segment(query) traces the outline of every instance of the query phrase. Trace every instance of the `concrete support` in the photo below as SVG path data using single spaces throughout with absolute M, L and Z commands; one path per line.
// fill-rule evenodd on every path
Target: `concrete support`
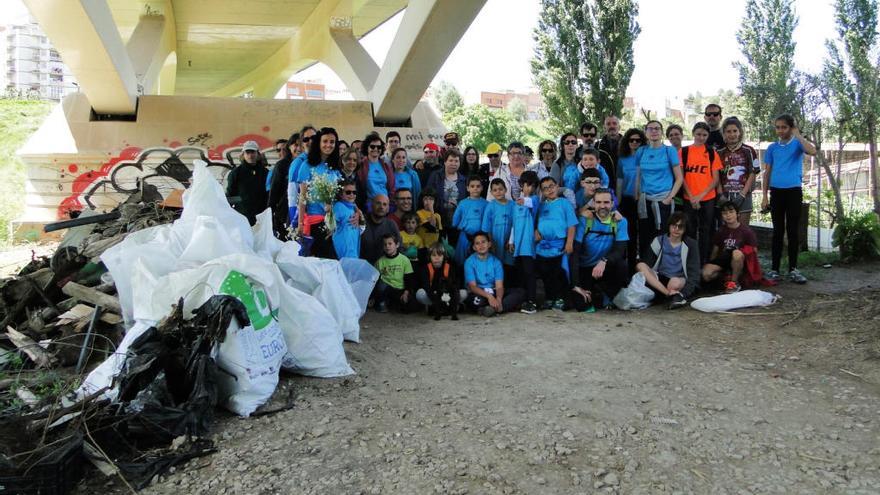
M 125 46 L 139 83 L 139 94 L 156 94 L 160 75 L 163 70 L 170 54 L 176 50 L 176 31 L 173 14 L 173 10 L 169 4 L 164 9 L 167 15 L 145 15 L 141 16 L 138 23 Z
M 354 98 L 360 100 L 367 100 L 380 71 L 379 67 L 366 50 L 356 38 L 350 29 L 330 29 L 330 35 L 332 42 L 321 61 L 330 67 L 344 82 Z
M 115 24 L 106 0 L 25 0 L 26 5 L 45 31 L 52 34 L 52 42 L 64 61 L 76 78 L 94 110 L 99 113 L 114 114 L 130 114 L 135 113 L 138 81 L 128 53 Z
M 411 0 L 371 94 L 376 120 L 383 122 L 402 122 L 407 120 L 426 89 L 446 59 L 487 0 Z

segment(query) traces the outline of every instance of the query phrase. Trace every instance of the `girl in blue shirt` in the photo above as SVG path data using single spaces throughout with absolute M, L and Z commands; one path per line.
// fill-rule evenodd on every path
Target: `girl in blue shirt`
M 421 184 L 417 172 L 408 165 L 408 157 L 405 148 L 396 148 L 392 153 L 392 165 L 394 169 L 395 185 L 395 189 L 408 189 L 412 192 L 413 198 L 419 198 L 421 193 Z
M 674 200 L 683 183 L 683 178 L 678 153 L 676 149 L 663 143 L 663 126 L 658 120 L 650 120 L 644 128 L 648 141 L 647 145 L 638 149 L 636 153 L 637 175 L 635 190 L 638 202 L 639 232 L 639 252 L 644 251 L 655 237 L 661 233 L 674 209 Z
M 349 258 L 359 258 L 360 248 L 360 222 L 362 218 L 362 214 L 355 204 L 357 192 L 355 181 L 347 180 L 343 183 L 338 200 L 334 202 L 333 209 L 336 221 L 336 229 L 332 237 L 337 259 Z
M 558 187 L 555 181 L 550 177 L 545 177 L 540 184 L 544 200 L 539 207 L 535 239 L 538 243 L 536 249 L 537 258 L 536 262 L 538 270 L 544 282 L 546 296 L 545 307 L 562 310 L 566 307 L 563 299 L 566 277 L 563 262 L 573 251 L 573 245 L 575 230 L 578 223 L 575 215 L 573 206 L 566 200 L 558 197 Z
M 461 267 L 470 251 L 471 243 L 470 238 L 481 229 L 483 216 L 486 207 L 487 201 L 481 197 L 482 191 L 482 184 L 478 176 L 468 179 L 467 188 L 469 196 L 458 203 L 452 221 L 452 226 L 460 231 L 456 247 L 455 260 Z
M 338 137 L 334 128 L 323 128 L 311 138 L 307 160 L 300 168 L 297 181 L 300 187 L 299 198 L 299 207 L 300 211 L 298 225 L 300 232 L 307 237 L 312 237 L 310 252 L 316 256 L 324 258 L 333 258 L 333 247 L 329 230 L 325 223 L 325 214 L 331 205 L 308 200 L 309 183 L 315 176 L 324 175 L 337 180 L 341 178 L 337 143 Z
M 625 132 L 619 143 L 618 158 L 619 175 L 616 187 L 620 198 L 619 212 L 627 219 L 628 235 L 632 246 L 627 250 L 628 265 L 631 272 L 635 270 L 638 253 L 635 242 L 638 238 L 638 211 L 635 188 L 637 176 L 637 168 L 636 155 L 639 148 L 647 143 L 647 138 L 642 130 L 635 128 L 631 128 Z
M 565 182 L 566 173 L 576 173 L 576 177 L 580 175 L 577 169 L 576 156 L 578 145 L 578 141 L 577 136 L 573 133 L 566 133 L 561 136 L 559 145 L 560 155 L 556 162 L 559 167 L 563 185 Z M 571 189 L 574 193 L 576 185 L 577 178 L 574 179 L 575 185 Z M 575 172 L 570 172 L 571 168 Z M 558 180 L 556 185 L 559 185 Z
M 466 305 L 484 316 L 489 317 L 499 313 L 512 311 L 522 300 L 522 290 L 517 288 L 507 289 L 505 285 L 502 264 L 490 251 L 492 243 L 487 232 L 479 231 L 473 234 L 474 253 L 468 257 L 464 265 L 465 281 L 468 292 Z

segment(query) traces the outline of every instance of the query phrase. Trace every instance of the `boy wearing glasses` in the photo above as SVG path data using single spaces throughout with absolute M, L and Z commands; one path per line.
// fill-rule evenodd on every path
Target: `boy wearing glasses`
M 256 216 L 265 209 L 268 201 L 268 192 L 265 186 L 269 170 L 259 165 L 259 145 L 254 141 L 246 141 L 242 148 L 242 159 L 239 165 L 229 172 L 226 178 L 227 183 L 226 192 L 227 197 L 239 197 L 240 201 L 233 206 L 237 211 L 246 217 L 251 225 L 256 224 Z

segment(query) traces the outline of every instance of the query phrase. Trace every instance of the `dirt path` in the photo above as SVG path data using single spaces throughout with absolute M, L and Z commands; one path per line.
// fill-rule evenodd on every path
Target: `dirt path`
M 591 315 L 546 311 L 534 316 L 510 315 L 489 319 L 466 315 L 461 322 L 435 322 L 425 317 L 368 314 L 363 321 L 363 344 L 346 346 L 357 376 L 348 379 L 320 380 L 286 376 L 276 396 L 282 399 L 295 390 L 297 407 L 273 416 L 243 420 L 226 416 L 216 427 L 218 454 L 191 462 L 143 492 L 151 494 L 204 493 L 525 493 L 880 493 L 880 394 L 877 355 L 878 306 L 879 292 L 818 282 L 804 287 L 781 286 L 782 302 L 753 312 L 758 316 L 705 315 L 690 309 L 672 312 L 657 308 L 637 313 L 606 311 Z M 880 285 L 876 272 L 861 277 L 862 284 Z

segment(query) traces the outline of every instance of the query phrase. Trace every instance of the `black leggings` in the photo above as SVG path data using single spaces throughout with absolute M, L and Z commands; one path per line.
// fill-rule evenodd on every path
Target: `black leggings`
M 700 259 L 701 265 L 709 261 L 709 257 L 711 250 L 714 231 L 716 210 L 715 212 L 716 198 L 700 202 L 700 209 L 694 209 L 691 205 L 690 201 L 685 201 L 684 208 L 687 221 L 686 231 L 688 236 L 697 239 L 699 248 Z
M 515 258 L 518 271 L 519 278 L 525 291 L 525 299 L 533 303 L 536 301 L 536 288 L 535 265 L 535 258 L 531 256 L 519 256 Z
M 566 276 L 561 264 L 562 256 L 550 257 L 537 256 L 536 261 L 537 267 L 544 284 L 545 300 L 552 301 L 563 297 L 563 291 L 567 284 Z
M 801 186 L 793 188 L 770 188 L 770 210 L 773 228 L 772 239 L 772 269 L 778 272 L 780 269 L 784 239 L 783 234 L 787 235 L 788 245 L 788 252 L 789 270 L 797 268 L 798 256 L 800 245 L 798 233 L 800 222 L 803 195 Z

